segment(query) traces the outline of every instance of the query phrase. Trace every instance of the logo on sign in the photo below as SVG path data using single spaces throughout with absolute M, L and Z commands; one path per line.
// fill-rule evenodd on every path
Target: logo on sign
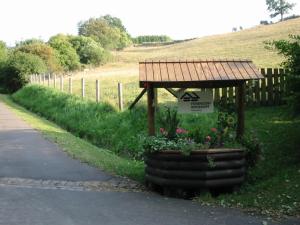
M 198 96 L 196 92 L 185 92 L 181 97 L 180 99 L 185 102 L 196 101 L 198 101 L 200 99 L 199 94 Z

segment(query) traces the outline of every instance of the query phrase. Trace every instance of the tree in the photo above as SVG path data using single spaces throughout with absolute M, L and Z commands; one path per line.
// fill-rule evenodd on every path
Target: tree
M 48 43 L 51 47 L 55 49 L 55 52 L 58 58 L 60 63 L 66 71 L 70 71 L 75 70 L 80 68 L 80 59 L 72 45 L 69 41 L 67 36 L 60 34 L 57 35 L 52 37 L 51 37 Z
M 69 36 L 69 40 L 73 47 L 76 51 L 79 56 L 81 64 L 88 64 L 97 65 L 95 66 L 102 64 L 107 60 L 108 52 L 102 48 L 102 46 L 92 38 L 83 36 Z
M 290 40 L 281 40 L 269 42 L 267 44 L 268 49 L 275 49 L 279 54 L 284 56 L 285 60 L 283 61 L 282 66 L 288 71 L 287 78 L 287 82 L 288 94 L 287 92 L 289 102 L 291 105 L 295 114 L 300 114 L 300 35 L 290 35 Z
M 266 0 L 266 3 L 268 7 L 268 12 L 269 10 L 272 14 L 271 13 L 270 17 L 273 18 L 279 15 L 281 16 L 281 21 L 283 21 L 283 17 L 285 13 L 286 15 L 295 5 L 294 3 L 290 3 L 285 0 Z
M 90 37 L 101 44 L 105 49 L 121 49 L 125 47 L 130 44 L 131 44 L 131 40 L 129 36 L 126 32 L 124 27 L 121 22 L 120 19 L 106 15 L 107 16 L 96 18 L 91 18 L 86 21 L 81 21 L 78 25 L 78 33 L 83 36 Z
M 16 48 L 15 51 L 19 51 L 36 55 L 43 59 L 47 66 L 49 72 L 57 72 L 62 71 L 62 67 L 59 62 L 58 58 L 56 56 L 54 49 L 45 43 L 38 41 L 30 41 L 26 41 L 19 43 Z

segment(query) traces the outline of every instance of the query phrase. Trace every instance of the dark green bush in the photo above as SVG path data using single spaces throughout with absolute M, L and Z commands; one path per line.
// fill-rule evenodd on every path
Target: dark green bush
M 39 57 L 28 53 L 20 52 L 16 51 L 9 55 L 9 57 L 2 70 L 3 81 L 4 85 L 7 89 L 9 92 L 13 92 L 21 88 L 26 84 L 28 83 L 30 74 L 38 73 L 42 73 L 46 72 L 47 68 L 43 60 Z
M 280 40 L 266 43 L 268 48 L 274 49 L 279 53 L 277 54 L 284 55 L 285 59 L 282 64 L 288 72 L 287 79 L 287 84 L 288 92 L 287 94 L 288 98 L 287 98 L 289 102 L 292 107 L 295 114 L 300 114 L 300 35 L 290 35 L 290 40 Z

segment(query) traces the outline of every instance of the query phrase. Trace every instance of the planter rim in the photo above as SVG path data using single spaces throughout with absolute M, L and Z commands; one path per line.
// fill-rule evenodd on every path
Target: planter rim
M 244 152 L 244 149 L 240 148 L 215 148 L 217 149 L 213 149 L 195 150 L 191 151 L 191 155 L 197 154 L 210 153 L 225 153 L 240 152 Z M 163 153 L 175 155 L 176 154 L 181 154 L 183 153 L 179 150 L 163 150 L 165 151 L 161 151 L 152 153 L 147 153 L 150 154 L 165 154 Z

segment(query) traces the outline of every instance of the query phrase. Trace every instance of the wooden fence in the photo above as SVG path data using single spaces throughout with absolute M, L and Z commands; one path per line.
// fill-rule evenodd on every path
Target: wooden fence
M 282 69 L 275 69 L 269 68 L 267 69 L 261 69 L 261 73 L 266 77 L 264 79 L 249 81 L 246 82 L 246 104 L 250 106 L 264 106 L 268 105 L 270 106 L 279 105 L 284 103 L 284 96 L 286 89 L 286 71 Z M 215 103 L 219 103 L 228 104 L 236 102 L 236 87 L 229 87 L 227 88 L 216 88 L 213 90 Z M 56 75 L 51 75 L 53 76 L 42 74 L 44 75 L 30 75 L 30 83 L 37 83 L 49 86 L 57 87 L 57 83 L 59 79 L 59 88 L 62 92 L 64 87 L 63 83 L 64 81 L 63 75 L 58 78 Z M 118 83 L 118 105 L 121 112 L 123 109 L 123 92 L 122 83 Z M 96 102 L 100 102 L 101 98 L 100 91 L 100 84 L 99 80 L 96 80 L 95 87 L 95 98 Z M 81 80 L 81 95 L 84 99 L 85 95 L 85 80 L 83 77 Z M 68 84 L 68 92 L 72 94 L 72 77 L 69 77 Z
M 246 84 L 246 104 L 252 106 L 252 105 L 261 106 L 269 105 L 270 106 L 279 105 L 284 103 L 284 95 L 286 91 L 286 71 L 282 69 L 275 69 L 270 68 L 266 69 L 261 69 L 261 73 L 266 77 L 264 79 L 247 81 Z M 229 88 L 216 88 L 214 91 L 214 101 L 218 102 L 222 101 L 224 104 L 231 103 L 235 103 L 236 99 L 236 90 L 233 86 Z

